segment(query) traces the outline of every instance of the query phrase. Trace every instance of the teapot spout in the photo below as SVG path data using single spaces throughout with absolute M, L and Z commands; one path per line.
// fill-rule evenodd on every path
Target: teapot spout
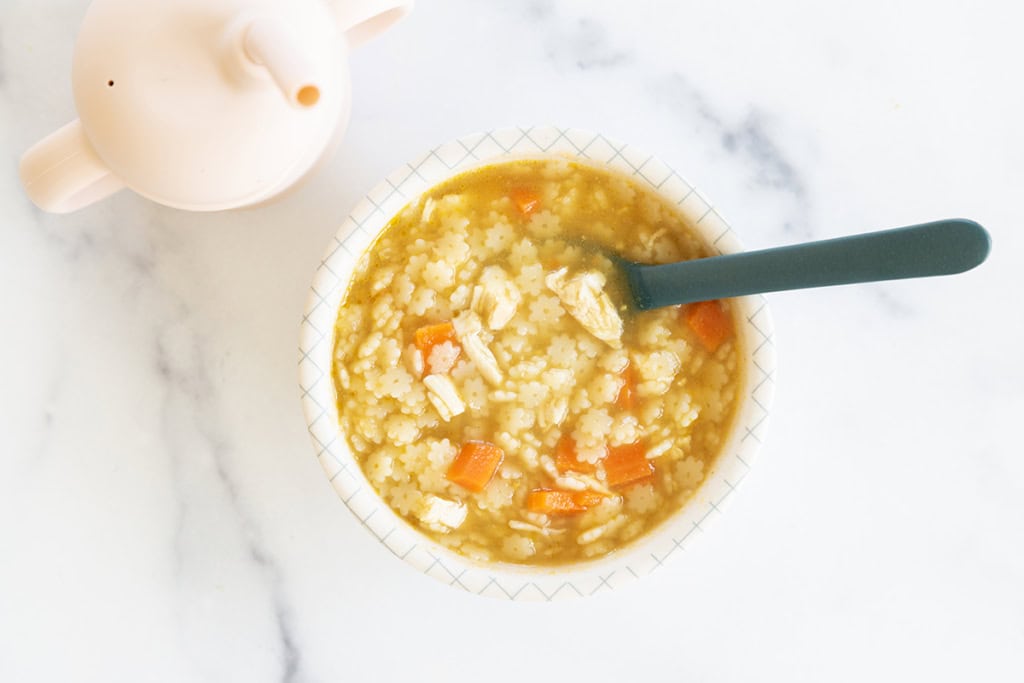
M 314 107 L 320 100 L 321 85 L 315 68 L 301 41 L 288 28 L 285 23 L 267 18 L 256 18 L 248 26 L 244 34 L 243 45 L 246 55 L 250 61 L 265 68 L 289 102 L 300 108 Z

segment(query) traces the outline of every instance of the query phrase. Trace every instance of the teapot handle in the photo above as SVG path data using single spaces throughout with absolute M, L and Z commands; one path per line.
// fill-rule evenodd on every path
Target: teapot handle
M 22 156 L 19 166 L 19 174 L 27 195 L 39 208 L 51 213 L 70 213 L 100 200 L 123 188 L 125 184 L 116 177 L 98 156 L 84 133 L 80 121 L 76 119 L 35 144 Z
M 356 48 L 388 29 L 412 11 L 414 0 L 333 0 L 331 3 L 338 21 L 339 27 L 346 37 L 351 48 Z

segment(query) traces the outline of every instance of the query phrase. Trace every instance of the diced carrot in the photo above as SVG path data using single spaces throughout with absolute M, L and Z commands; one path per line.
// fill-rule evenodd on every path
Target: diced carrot
M 528 217 L 539 208 L 540 200 L 539 196 L 533 191 L 527 188 L 520 187 L 512 190 L 509 195 L 515 205 L 524 216 Z
M 425 326 L 418 329 L 414 332 L 415 344 L 426 356 L 434 346 L 442 343 L 448 341 L 455 343 L 457 339 L 453 324 L 449 321 L 436 324 Z
M 625 410 L 631 410 L 635 407 L 636 399 L 636 376 L 632 364 L 628 364 L 620 375 L 623 382 L 615 402 L 616 407 Z
M 431 353 L 434 347 L 448 341 L 458 349 L 462 349 L 459 345 L 453 324 L 449 321 L 440 323 L 419 328 L 414 332 L 414 343 L 421 352 L 425 366 L 428 366 Z M 428 367 L 428 374 L 432 369 Z
M 603 461 L 606 477 L 606 483 L 611 487 L 616 488 L 651 477 L 655 471 L 653 465 L 646 457 L 646 450 L 640 441 L 630 444 L 611 447 L 608 455 Z
M 577 491 L 573 492 L 573 499 L 576 504 L 584 508 L 589 508 L 600 504 L 606 497 L 604 494 L 590 490 L 585 490 L 583 491 Z
M 577 459 L 575 441 L 567 435 L 561 437 L 556 446 L 555 453 L 555 464 L 559 473 L 565 473 L 571 471 L 587 474 L 592 473 L 596 471 L 596 467 L 590 463 L 582 462 Z
M 467 441 L 463 445 L 447 471 L 446 477 L 450 481 L 474 492 L 482 491 L 491 479 L 503 460 L 504 454 L 501 448 L 493 444 L 482 441 Z
M 526 502 L 527 509 L 531 512 L 553 515 L 563 515 L 581 512 L 585 509 L 577 505 L 572 496 L 572 492 L 559 490 L 542 489 L 529 492 Z
M 719 300 L 710 300 L 691 304 L 683 307 L 683 316 L 686 323 L 695 334 L 703 346 L 710 352 L 714 352 L 727 339 L 732 335 L 733 327 L 731 319 Z
M 593 491 L 569 491 L 554 489 L 539 489 L 529 492 L 526 502 L 527 508 L 530 512 L 552 515 L 569 515 L 584 512 L 589 508 L 598 505 L 604 500 L 605 496 Z

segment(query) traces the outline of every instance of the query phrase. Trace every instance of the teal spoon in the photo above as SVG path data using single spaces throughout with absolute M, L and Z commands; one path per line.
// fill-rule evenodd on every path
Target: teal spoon
M 629 284 L 635 308 L 643 310 L 707 300 L 779 291 L 878 281 L 956 274 L 972 269 L 984 261 L 990 250 L 990 237 L 982 226 L 968 219 L 949 219 L 895 229 L 756 251 L 738 253 L 660 265 L 645 265 L 616 259 Z

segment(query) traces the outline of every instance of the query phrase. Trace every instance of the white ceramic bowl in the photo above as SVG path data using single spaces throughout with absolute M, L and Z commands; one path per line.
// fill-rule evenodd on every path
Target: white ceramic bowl
M 552 155 L 615 169 L 650 187 L 677 206 L 713 248 L 722 254 L 741 250 L 740 244 L 723 218 L 688 182 L 655 157 L 591 132 L 550 127 L 504 129 L 467 136 L 439 147 L 396 170 L 359 202 L 342 224 L 316 274 L 301 328 L 299 371 L 304 410 L 318 459 L 337 493 L 357 518 L 394 554 L 422 572 L 448 584 L 478 594 L 514 600 L 542 600 L 591 595 L 648 574 L 684 548 L 722 508 L 739 483 L 744 479 L 761 442 L 773 390 L 775 364 L 771 320 L 764 299 L 758 296 L 735 299 L 742 322 L 738 334 L 744 353 L 744 380 L 738 412 L 723 451 L 693 498 L 677 513 L 647 535 L 604 558 L 560 567 L 531 567 L 499 563 L 480 563 L 455 554 L 419 532 L 392 511 L 364 476 L 340 431 L 331 369 L 335 318 L 358 259 L 398 211 L 428 188 L 467 169 L 510 158 Z

